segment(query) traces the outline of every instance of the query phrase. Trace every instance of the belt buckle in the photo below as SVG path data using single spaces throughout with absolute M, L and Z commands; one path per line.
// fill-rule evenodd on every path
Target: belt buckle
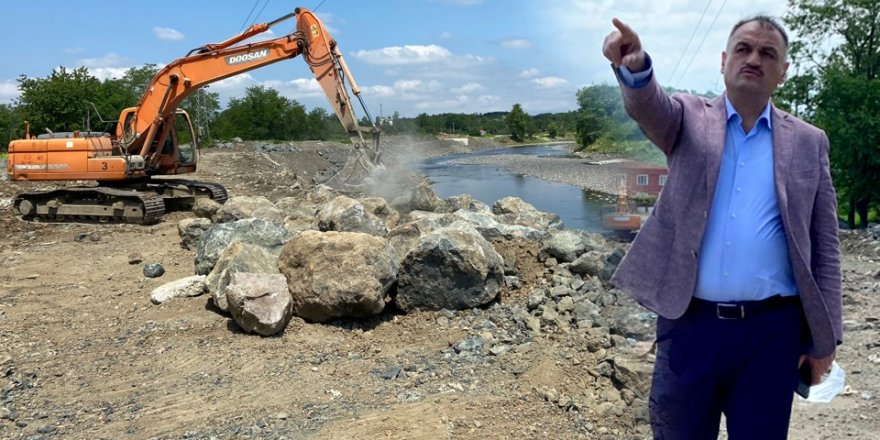
M 745 306 L 743 305 L 724 303 L 717 303 L 716 306 L 716 314 L 719 319 L 730 320 L 739 320 L 745 318 Z M 730 310 L 735 309 L 739 311 L 739 316 L 730 315 L 727 311 L 732 311 Z

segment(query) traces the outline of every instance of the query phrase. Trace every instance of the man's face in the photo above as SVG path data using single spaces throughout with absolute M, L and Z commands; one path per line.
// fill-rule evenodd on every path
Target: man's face
M 757 98 L 767 99 L 779 85 L 783 82 L 788 66 L 786 59 L 787 54 L 782 36 L 777 30 L 754 20 L 743 25 L 730 36 L 726 51 L 722 52 L 722 70 L 728 94 L 753 95 Z

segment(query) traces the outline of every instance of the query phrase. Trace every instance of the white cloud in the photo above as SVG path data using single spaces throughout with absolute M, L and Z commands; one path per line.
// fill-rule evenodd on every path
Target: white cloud
M 109 79 L 118 79 L 123 77 L 130 68 L 126 67 L 92 67 L 87 69 L 91 75 L 102 81 Z
M 85 58 L 77 60 L 78 65 L 81 65 L 90 68 L 119 67 L 118 66 L 131 62 L 127 59 L 115 53 L 109 53 L 99 58 Z
M 7 103 L 19 97 L 20 93 L 18 89 L 18 83 L 13 80 L 4 80 L 0 82 L 0 103 Z
M 550 76 L 548 77 L 544 77 L 532 79 L 532 82 L 543 88 L 552 88 L 567 84 L 568 84 L 568 81 L 562 78 Z
M 319 82 L 314 78 L 301 78 L 290 81 L 287 83 L 293 87 L 294 96 L 315 96 L 317 95 L 324 96 L 324 92 Z
M 458 88 L 451 89 L 451 92 L 457 94 L 464 94 L 486 90 L 486 88 L 479 83 L 471 82 L 464 85 Z
M 213 91 L 230 93 L 243 92 L 246 87 L 257 84 L 257 81 L 252 77 L 250 73 L 242 73 L 216 82 L 211 84 Z
M 182 33 L 172 28 L 160 27 L 157 26 L 152 29 L 155 36 L 162 40 L 168 40 L 175 41 L 184 39 L 185 37 Z
M 396 46 L 373 50 L 362 50 L 354 52 L 354 56 L 369 64 L 386 65 L 403 65 L 432 63 L 448 59 L 452 56 L 451 52 L 447 49 L 437 45 L 407 45 L 405 46 Z
M 501 46 L 506 48 L 517 49 L 525 49 L 533 47 L 533 43 L 531 41 L 524 39 L 511 39 L 509 40 L 504 40 L 500 42 Z
M 482 95 L 477 98 L 477 99 L 480 104 L 487 105 L 491 105 L 501 101 L 501 97 L 500 97 L 496 95 Z
M 528 69 L 522 70 L 519 74 L 520 77 L 527 78 L 532 78 L 539 75 L 540 73 L 539 69 L 534 68 L 530 68 Z
M 458 112 L 463 112 L 462 107 L 463 106 L 469 103 L 470 99 L 467 95 L 460 95 L 451 98 L 420 102 L 415 105 L 415 108 L 423 110 L 430 110 L 434 111 L 439 110 L 452 110 Z
M 363 92 L 368 96 L 376 98 L 380 98 L 391 97 L 396 95 L 394 88 L 388 86 L 382 85 L 377 85 L 373 86 L 368 86 L 363 88 Z
M 422 84 L 422 80 L 397 80 L 393 85 L 393 89 L 401 91 L 406 91 L 415 90 L 419 88 Z
M 347 21 L 331 13 L 316 12 L 315 14 L 319 19 L 323 25 L 326 30 L 333 36 L 337 35 L 342 34 L 342 31 L 336 26 L 337 24 L 344 25 Z

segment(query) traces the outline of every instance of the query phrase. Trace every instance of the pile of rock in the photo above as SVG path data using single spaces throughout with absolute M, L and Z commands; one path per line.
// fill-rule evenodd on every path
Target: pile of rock
M 193 209 L 199 218 L 185 219 L 178 224 L 182 247 L 196 250 L 194 269 L 196 276 L 162 286 L 153 293 L 153 302 L 160 303 L 174 297 L 209 293 L 216 308 L 231 314 L 242 329 L 268 336 L 282 330 L 293 314 L 314 323 L 344 318 L 363 318 L 381 313 L 389 304 L 406 313 L 416 310 L 458 310 L 480 307 L 496 301 L 502 291 L 522 285 L 515 263 L 505 262 L 496 247 L 514 239 L 540 243 L 540 259 L 553 270 L 551 286 L 547 282 L 529 296 L 529 306 L 539 323 L 527 322 L 531 326 L 544 324 L 590 326 L 601 322 L 595 307 L 615 303 L 603 287 L 623 253 L 598 235 L 563 229 L 557 215 L 541 212 L 518 198 L 507 197 L 490 207 L 466 195 L 440 199 L 427 184 L 421 184 L 406 200 L 396 199 L 393 207 L 383 198 L 353 199 L 320 186 L 302 198 L 285 198 L 273 203 L 264 197 L 232 197 L 223 205 L 201 199 Z

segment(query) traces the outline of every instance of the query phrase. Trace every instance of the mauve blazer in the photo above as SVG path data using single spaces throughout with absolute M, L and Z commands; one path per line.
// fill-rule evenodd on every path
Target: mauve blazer
M 612 283 L 631 295 L 643 306 L 669 319 L 679 318 L 686 310 L 694 293 L 697 275 L 698 256 L 714 194 L 726 137 L 727 117 L 723 96 L 712 100 L 685 94 L 666 95 L 653 77 L 645 87 L 637 89 L 621 86 L 625 107 L 649 139 L 666 154 L 669 171 L 667 181 L 650 217 L 643 226 L 612 278 Z M 811 356 L 824 357 L 832 353 L 842 341 L 842 301 L 836 194 L 830 177 L 827 137 L 823 131 L 772 106 L 771 110 L 774 159 L 775 187 L 795 278 L 812 338 Z

